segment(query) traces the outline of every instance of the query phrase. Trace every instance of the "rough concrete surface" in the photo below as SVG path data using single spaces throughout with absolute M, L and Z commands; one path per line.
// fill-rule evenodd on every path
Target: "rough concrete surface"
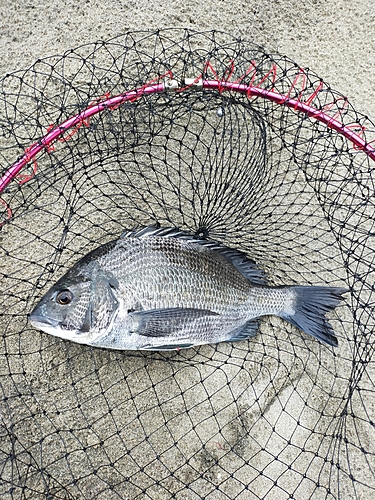
M 334 354 L 305 343 L 294 334 L 292 346 L 280 320 L 271 319 L 271 328 L 280 335 L 276 343 L 266 326 L 262 326 L 263 339 L 255 341 L 251 355 L 246 352 L 246 344 L 205 346 L 192 355 L 185 352 L 138 356 L 102 351 L 62 341 L 25 329 L 24 307 L 20 305 L 20 314 L 4 343 L 7 349 L 0 364 L 4 404 L 0 402 L 2 466 L 0 491 L 5 500 L 27 498 L 124 500 L 147 499 L 207 500 L 240 499 L 370 499 L 375 494 L 374 485 L 374 444 L 367 424 L 374 412 L 373 388 L 370 377 L 361 379 L 366 394 L 351 402 L 363 411 L 355 421 L 349 409 L 344 431 L 338 417 L 348 396 L 347 373 L 352 367 L 340 359 L 350 360 L 353 344 L 343 342 L 341 351 Z M 122 1 L 84 0 L 26 1 L 0 0 L 0 75 L 27 68 L 38 59 L 64 52 L 81 44 L 105 40 L 130 30 L 178 27 L 199 30 L 218 29 L 265 47 L 266 52 L 286 55 L 304 68 L 310 68 L 334 89 L 346 95 L 356 110 L 374 119 L 375 0 L 241 1 Z M 283 267 L 289 278 L 315 280 L 315 269 L 329 282 L 341 285 L 341 259 L 328 235 L 319 249 L 326 257 L 325 263 L 307 259 L 308 269 L 298 262 Z M 48 244 L 27 238 L 27 228 L 33 226 L 54 232 L 54 218 L 36 220 L 26 214 L 15 229 L 10 226 L 4 249 L 24 245 L 23 257 L 37 253 L 42 243 L 48 258 Z M 303 197 L 304 211 L 295 215 L 303 228 L 305 218 L 316 215 L 310 191 L 306 188 Z M 316 246 L 327 226 L 314 227 Z M 335 439 L 343 431 L 349 442 L 347 459 L 343 458 L 347 442 Z M 23 342 L 15 334 L 18 323 L 26 333 Z M 292 184 L 299 174 L 292 169 L 285 180 Z M 350 322 L 351 315 L 344 307 L 339 320 Z M 15 467 L 10 458 L 15 449 L 21 458 Z M 279 195 L 281 188 L 277 183 L 269 188 Z M 65 212 L 58 199 L 55 213 Z M 22 230 L 24 241 L 17 241 L 17 230 Z M 35 277 L 39 268 L 26 271 Z M 96 238 L 94 229 L 85 240 Z M 103 211 L 101 224 L 108 223 Z M 350 475 L 357 479 L 354 489 Z M 262 246 L 257 253 L 262 260 Z M 74 255 L 74 243 L 69 250 Z

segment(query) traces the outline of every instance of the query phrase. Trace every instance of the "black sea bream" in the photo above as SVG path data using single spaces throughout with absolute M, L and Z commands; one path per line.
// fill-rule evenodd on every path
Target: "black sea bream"
M 324 313 L 336 307 L 346 289 L 334 287 L 291 286 L 271 287 L 266 285 L 264 273 L 243 253 L 214 242 L 196 238 L 181 230 L 150 227 L 126 232 L 117 240 L 106 244 L 91 252 L 72 267 L 45 295 L 30 314 L 30 323 L 44 332 L 80 343 L 106 348 L 130 350 L 139 349 L 172 349 L 225 341 L 230 342 L 254 336 L 258 329 L 257 317 L 276 315 L 288 321 L 305 332 L 330 345 L 337 346 L 337 339 Z

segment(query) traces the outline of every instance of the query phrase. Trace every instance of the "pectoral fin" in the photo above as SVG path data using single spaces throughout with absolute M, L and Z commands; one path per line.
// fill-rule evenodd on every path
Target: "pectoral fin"
M 168 308 L 166 309 L 158 309 L 129 313 L 133 324 L 131 330 L 142 336 L 153 337 L 179 336 L 178 333 L 181 329 L 187 329 L 196 319 L 208 316 L 217 316 L 218 313 L 208 310 L 189 308 Z

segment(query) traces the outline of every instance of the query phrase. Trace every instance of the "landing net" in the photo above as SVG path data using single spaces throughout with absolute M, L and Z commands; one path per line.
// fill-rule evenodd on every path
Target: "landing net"
M 374 295 L 374 196 L 375 124 L 355 111 L 346 98 L 313 73 L 285 57 L 269 54 L 254 44 L 214 31 L 202 33 L 176 29 L 153 32 L 134 32 L 106 41 L 81 46 L 62 55 L 40 60 L 26 70 L 7 75 L 1 80 L 0 101 L 0 328 L 0 496 L 5 499 L 208 499 L 369 499 L 375 495 Z M 262 320 L 259 334 L 251 340 L 157 353 L 107 351 L 65 341 L 34 330 L 26 318 L 37 301 L 77 260 L 96 247 L 119 236 L 123 230 L 155 223 L 181 228 L 246 252 L 266 271 L 270 285 L 292 284 L 350 287 L 345 303 L 328 316 L 340 343 L 337 349 L 329 348 L 275 317 Z

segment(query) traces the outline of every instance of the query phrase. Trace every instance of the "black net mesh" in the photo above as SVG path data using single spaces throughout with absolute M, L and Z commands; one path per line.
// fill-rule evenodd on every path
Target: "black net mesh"
M 261 48 L 218 32 L 197 33 L 184 30 L 170 30 L 153 33 L 139 32 L 75 49 L 63 55 L 37 61 L 31 68 L 4 77 L 0 84 L 0 155 L 3 173 L 52 127 L 114 95 L 171 80 L 196 79 L 196 85 L 141 96 L 106 109 L 66 131 L 25 166 L 1 193 L 0 272 L 1 279 L 0 340 L 0 496 L 5 499 L 258 499 L 367 499 L 375 497 L 374 399 L 374 163 L 372 157 L 332 126 L 335 119 L 369 144 L 374 139 L 374 124 L 309 70 L 302 70 L 286 57 L 266 54 Z M 244 251 L 267 271 L 270 284 L 330 285 L 350 287 L 345 303 L 328 316 L 340 341 L 337 349 L 327 347 L 274 316 L 262 321 L 259 334 L 251 340 L 168 352 L 127 352 L 103 350 L 65 341 L 37 331 L 28 324 L 27 315 L 44 292 L 81 257 L 104 242 L 117 238 L 124 229 L 158 222 L 162 226 L 176 226 Z M 278 102 L 222 89 L 200 88 L 198 79 L 254 85 L 287 96 Z M 287 103 L 292 99 L 309 104 L 332 118 L 327 124 Z

